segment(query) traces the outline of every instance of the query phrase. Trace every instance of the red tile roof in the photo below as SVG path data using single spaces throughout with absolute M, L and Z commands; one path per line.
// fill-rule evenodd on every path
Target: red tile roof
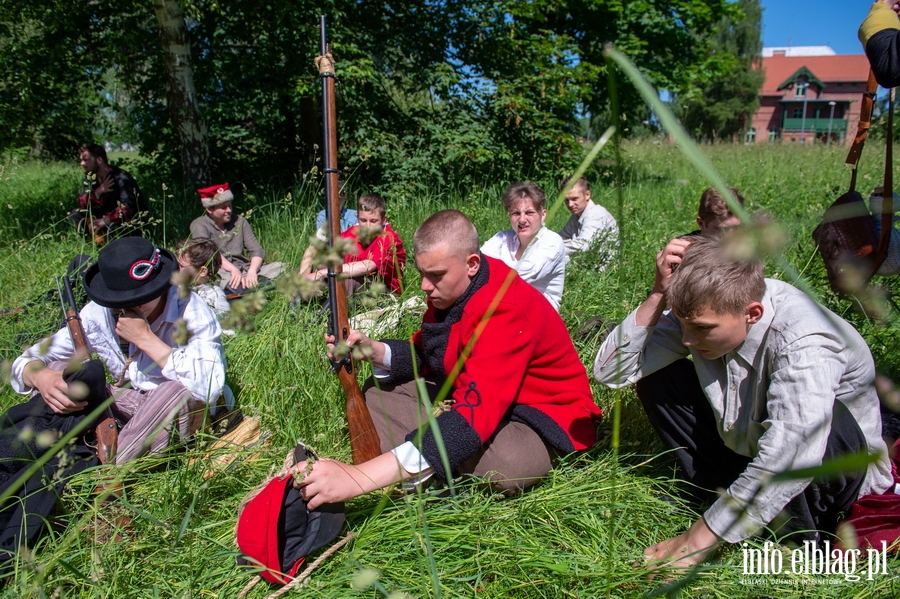
M 860 82 L 865 84 L 868 78 L 869 68 L 868 60 L 864 54 L 852 55 L 788 57 L 778 55 L 762 59 L 762 67 L 767 74 L 760 95 L 783 95 L 776 88 L 803 66 L 807 67 L 815 76 L 825 82 Z

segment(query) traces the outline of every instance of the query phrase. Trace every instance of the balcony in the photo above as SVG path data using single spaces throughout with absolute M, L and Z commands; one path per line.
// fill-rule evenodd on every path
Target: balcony
M 829 118 L 806 118 L 804 123 L 802 118 L 783 118 L 783 130 L 788 131 L 801 131 L 801 124 L 804 131 L 814 131 L 817 133 L 827 133 L 829 130 Z M 842 119 L 834 118 L 831 122 L 831 133 L 846 133 L 848 126 L 848 119 Z

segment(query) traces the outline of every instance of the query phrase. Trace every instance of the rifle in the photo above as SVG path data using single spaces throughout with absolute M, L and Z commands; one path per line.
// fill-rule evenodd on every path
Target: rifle
M 338 181 L 336 113 L 334 90 L 334 63 L 327 41 L 325 16 L 320 16 L 320 56 L 315 60 L 322 82 L 323 138 L 323 159 L 325 179 L 327 235 L 329 247 L 333 247 L 341 232 L 339 218 L 340 213 Z M 348 425 L 353 463 L 359 464 L 381 455 L 380 441 L 356 378 L 351 356 L 345 356 L 339 359 L 331 358 L 332 370 L 336 372 L 345 392 Z M 334 336 L 336 343 L 347 339 L 350 330 L 345 286 L 337 280 L 342 270 L 341 264 L 334 267 L 329 265 L 327 274 L 329 319 L 329 333 Z
M 77 368 L 76 357 L 87 360 L 90 356 L 90 350 L 88 346 L 69 277 L 65 276 L 63 280 L 63 287 L 60 289 L 60 279 L 56 276 L 56 282 L 65 319 L 65 325 L 68 329 L 75 349 L 75 357 L 73 357 L 73 362 L 66 370 L 66 374 Z M 95 428 L 96 445 L 87 444 L 95 450 L 101 463 L 106 464 L 112 462 L 116 448 L 118 427 L 116 422 L 107 408 L 107 417 L 100 422 Z
M 60 282 L 59 277 L 55 277 L 58 293 L 60 300 L 62 311 L 64 315 L 65 325 L 68 329 L 75 351 L 75 355 L 85 359 L 90 358 L 90 350 L 87 345 L 85 335 L 72 288 L 70 279 L 67 276 L 63 278 L 63 285 L 64 289 L 60 287 Z M 71 364 L 69 368 L 73 368 Z

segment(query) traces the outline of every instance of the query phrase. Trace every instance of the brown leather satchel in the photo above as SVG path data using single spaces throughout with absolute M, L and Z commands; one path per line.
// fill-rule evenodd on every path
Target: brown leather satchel
M 864 289 L 884 261 L 887 255 L 893 224 L 892 145 L 893 98 L 889 103 L 887 141 L 880 236 L 877 231 L 865 200 L 855 189 L 858 166 L 863 146 L 871 124 L 871 115 L 877 87 L 874 75 L 870 70 L 867 88 L 863 95 L 858 131 L 845 163 L 853 165 L 849 191 L 838 198 L 826 211 L 821 222 L 812 234 L 823 260 L 831 289 L 838 295 L 851 295 Z

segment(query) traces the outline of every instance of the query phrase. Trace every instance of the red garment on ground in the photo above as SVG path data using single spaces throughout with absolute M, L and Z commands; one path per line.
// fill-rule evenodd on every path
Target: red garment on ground
M 345 255 L 344 263 L 360 262 L 366 260 L 372 260 L 377 266 L 377 274 L 383 281 L 390 291 L 398 295 L 402 294 L 402 273 L 406 260 L 403 244 L 397 233 L 390 227 L 389 223 L 385 223 L 384 232 L 374 240 L 366 248 L 361 244 L 358 238 L 359 225 L 355 225 L 341 233 L 341 237 L 353 240 L 355 244 L 355 251 Z
M 896 553 L 900 547 L 896 542 L 900 537 L 900 495 L 895 491 L 896 485 L 900 483 L 900 475 L 898 471 L 900 464 L 896 456 L 892 461 L 892 473 L 894 477 L 895 486 L 884 493 L 879 495 L 872 494 L 861 497 L 851 506 L 849 514 L 841 523 L 841 527 L 848 524 L 854 527 L 859 548 L 864 550 L 870 547 L 881 550 L 883 540 L 891 553 Z M 894 443 L 895 456 L 900 454 L 900 438 Z M 839 548 L 847 549 L 840 543 Z

